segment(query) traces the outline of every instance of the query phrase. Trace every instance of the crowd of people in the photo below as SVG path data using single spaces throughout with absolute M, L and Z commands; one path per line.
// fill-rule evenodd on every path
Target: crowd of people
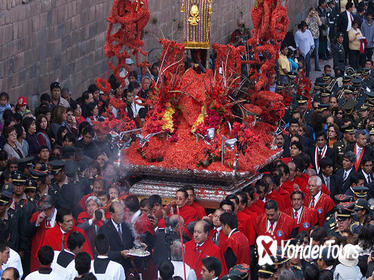
M 146 280 L 197 279 L 209 280 L 222 279 L 310 279 L 317 280 L 374 279 L 374 69 L 372 60 L 374 35 L 370 6 L 366 6 L 364 1 L 355 4 L 348 1 L 345 12 L 338 13 L 335 1 L 320 0 L 317 8 L 311 10 L 296 32 L 294 38 L 296 49 L 284 43 L 279 54 L 277 75 L 269 86 L 271 90 L 292 97 L 282 121 L 284 125 L 274 133 L 274 146 L 283 150 L 281 157 L 261 169 L 261 179 L 222 200 L 216 209 L 205 209 L 196 199 L 194 185 L 178 189 L 172 202 L 165 204 L 159 195 L 152 194 L 148 197 L 138 197 L 129 193 L 132 178 L 123 177 L 115 162 L 118 158 L 118 147 L 110 135 L 94 124 L 109 119 L 134 120 L 140 129 L 150 108 L 136 100 L 148 98 L 158 76 L 159 64 L 155 62 L 146 74 L 134 71 L 129 73 L 125 87 L 118 84 L 113 75 L 109 80 L 112 88 L 110 95 L 104 95 L 94 83 L 77 99 L 73 99 L 71 91 L 54 81 L 50 86 L 50 92 L 40 96 L 40 106 L 30 111 L 26 97 L 20 96 L 15 105 L 9 103 L 9 95 L 5 92 L 0 93 L 1 134 L 0 139 L 0 279 L 142 279 Z M 295 245 L 325 245 L 331 243 L 341 245 L 345 253 L 334 259 L 324 248 L 318 258 L 289 257 L 280 253 L 271 256 L 272 262 L 259 266 L 260 255 L 256 242 L 259 236 L 270 236 L 279 245 L 288 240 Z M 297 95 L 294 80 L 305 70 L 308 77 L 311 69 L 310 59 L 314 49 L 315 71 L 319 71 L 319 57 L 326 59 L 333 55 L 333 66 L 326 65 L 321 76 L 314 82 L 311 95 Z M 241 20 L 231 38 L 233 45 L 243 45 L 249 37 L 249 31 Z M 119 108 L 112 105 L 122 101 L 126 105 Z M 127 58 L 126 63 L 132 65 L 132 60 Z

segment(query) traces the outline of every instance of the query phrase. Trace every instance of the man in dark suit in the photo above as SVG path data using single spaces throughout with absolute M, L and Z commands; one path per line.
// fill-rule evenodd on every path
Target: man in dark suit
M 368 184 L 374 183 L 374 179 L 372 175 L 373 160 L 370 158 L 366 158 L 366 157 L 361 160 L 361 168 L 360 173 L 364 176 L 365 180 L 365 186 L 370 185 Z
M 321 179 L 323 184 L 327 187 L 331 194 L 332 190 L 334 190 L 336 189 L 336 185 L 335 178 L 333 175 L 333 161 L 329 158 L 325 157 L 320 160 L 320 165 L 321 171 L 319 175 L 319 176 Z M 331 198 L 333 198 L 332 195 Z
M 360 165 L 363 158 L 370 158 L 371 154 L 371 150 L 369 146 L 367 146 L 367 136 L 364 130 L 358 130 L 355 135 L 356 143 L 354 144 L 349 145 L 347 149 L 349 151 L 353 151 L 355 155 L 356 159 L 354 164 L 354 168 L 357 172 L 361 171 Z
M 337 27 L 338 27 L 338 32 L 342 32 L 344 35 L 344 43 L 343 43 L 345 51 L 346 57 L 347 58 L 349 52 L 349 48 L 348 31 L 352 28 L 352 24 L 354 20 L 353 15 L 353 3 L 349 1 L 346 5 L 346 11 L 345 11 L 339 15 Z
M 319 131 L 316 136 L 316 146 L 312 151 L 310 155 L 310 156 L 312 160 L 312 164 L 318 175 L 320 172 L 320 163 L 321 159 L 325 158 L 334 159 L 334 153 L 333 149 L 329 148 L 327 144 L 327 139 L 326 135 L 323 131 Z
M 109 257 L 110 259 L 119 263 L 124 267 L 126 273 L 128 273 L 131 266 L 130 260 L 128 257 L 128 249 L 131 249 L 134 245 L 134 238 L 131 230 L 127 223 L 124 222 L 124 209 L 121 203 L 117 202 L 113 202 L 110 207 L 109 210 L 111 214 L 111 219 L 106 222 L 99 230 L 99 234 L 104 234 L 109 241 L 110 245 Z
M 344 154 L 343 159 L 343 168 L 340 169 L 336 172 L 335 177 L 335 185 L 334 189 L 331 189 L 331 195 L 334 196 L 337 194 L 344 194 L 350 186 L 350 176 L 356 172 L 353 167 L 356 160 L 356 157 L 353 151 L 348 151 Z

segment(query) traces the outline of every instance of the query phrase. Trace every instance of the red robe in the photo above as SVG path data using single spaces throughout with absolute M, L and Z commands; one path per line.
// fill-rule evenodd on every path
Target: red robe
M 258 199 L 257 201 L 252 204 L 252 205 L 248 207 L 248 210 L 256 213 L 259 215 L 261 215 L 265 213 L 265 209 L 264 208 L 265 204 L 262 200 Z
M 305 193 L 309 192 L 309 190 L 307 188 L 309 177 L 309 176 L 303 173 L 299 176 L 295 176 L 294 180 L 294 184 L 296 184 L 298 185 L 300 190 Z
M 280 185 L 280 189 L 281 189 L 289 193 L 290 195 L 294 189 L 294 187 L 293 189 L 294 182 L 293 180 L 289 180 L 284 182 L 283 182 L 281 186 Z
M 86 211 L 79 213 L 77 220 L 77 225 L 85 223 L 88 220 L 92 218 Z M 97 220 L 94 222 L 97 227 L 100 227 L 104 225 L 104 222 L 101 220 Z M 108 212 L 105 213 L 105 218 L 108 219 L 112 218 L 111 217 L 110 213 Z
M 223 256 L 224 254 L 228 248 L 231 248 L 236 258 L 236 263 L 234 264 L 246 264 L 250 265 L 250 247 L 248 241 L 248 240 L 245 235 L 241 232 L 240 231 L 236 231 L 227 239 L 223 248 L 221 248 Z
M 222 253 L 220 249 L 208 239 L 199 247 L 199 250 L 196 249 L 196 244 L 194 240 L 191 240 L 185 244 L 185 262 L 196 272 L 197 279 L 201 279 L 201 275 L 202 261 L 205 258 L 209 256 L 214 257 L 220 260 L 222 265 L 222 270 L 220 278 L 227 274 L 227 270 L 224 258 Z
M 217 245 L 220 249 L 223 248 L 224 245 L 227 239 L 227 236 L 224 234 L 223 234 L 222 230 L 219 231 L 218 240 L 218 245 L 216 244 L 214 245 Z M 211 229 L 209 234 L 208 239 L 212 241 L 214 243 L 212 239 L 214 234 L 216 234 L 217 230 L 213 229 Z
M 238 211 L 237 215 L 238 225 L 238 230 L 242 232 L 247 238 L 250 245 L 254 245 L 256 236 L 255 237 L 255 232 L 253 222 L 254 221 L 250 219 L 252 218 L 246 214 L 242 211 Z
M 179 213 L 182 218 L 183 216 L 185 226 L 187 227 L 188 224 L 194 221 L 196 221 L 198 220 L 198 216 L 197 212 L 194 207 L 187 205 L 182 206 L 184 207 L 179 208 Z M 177 214 L 176 212 L 175 214 Z
M 206 217 L 206 212 L 204 207 L 203 207 L 195 201 L 190 205 L 196 210 L 196 211 L 198 215 L 198 218 L 201 220 L 205 215 Z
M 266 199 L 269 200 L 273 200 L 277 202 L 278 206 L 281 211 L 283 211 L 290 205 L 285 205 L 283 199 L 279 193 L 277 191 L 273 190 L 272 191 L 271 193 L 266 195 Z
M 318 214 L 316 210 L 311 208 L 307 207 L 304 206 L 302 211 L 301 216 L 298 222 L 298 231 L 300 232 L 305 231 L 310 232 L 311 228 L 319 222 L 318 218 Z M 287 214 L 291 217 L 293 218 L 294 210 L 293 208 L 289 208 L 284 212 Z
M 255 223 L 255 228 L 257 236 L 263 235 L 267 235 L 278 241 L 278 245 L 281 245 L 280 241 L 283 240 L 287 240 L 291 238 L 291 234 L 293 230 L 293 229 L 297 228 L 297 224 L 295 222 L 293 218 L 282 212 L 280 212 L 280 215 L 276 225 L 272 233 L 268 232 L 267 229 L 267 219 L 266 214 L 257 217 Z
M 48 228 L 45 221 L 40 224 L 40 225 L 36 230 L 36 231 L 32 239 L 31 255 L 30 264 L 30 272 L 36 271 L 39 268 L 40 264 L 37 257 L 38 251 L 41 246 L 40 244 L 41 244 L 47 231 L 48 231 L 52 228 Z M 36 222 L 37 218 L 40 213 L 40 211 L 34 213 L 31 217 L 29 222 L 32 223 Z
M 46 232 L 43 240 L 41 244 L 40 243 L 40 247 L 47 245 L 51 247 L 54 251 L 61 251 L 62 237 L 62 233 L 59 225 L 56 222 L 55 226 Z M 72 230 L 69 232 L 65 234 L 64 241 L 64 248 L 67 248 L 67 240 L 71 232 L 81 232 L 85 239 L 85 241 L 83 245 L 82 252 L 86 252 L 93 258 L 92 250 L 89 243 L 89 240 L 85 232 L 81 228 L 74 226 Z
M 317 210 L 319 222 L 319 226 L 324 226 L 325 220 L 326 215 L 333 209 L 335 208 L 335 204 L 333 200 L 330 197 L 330 196 L 324 193 L 321 193 L 320 197 L 317 202 L 314 206 L 313 208 Z M 311 195 L 309 193 L 304 201 L 304 205 L 308 207 L 309 207 L 311 199 Z

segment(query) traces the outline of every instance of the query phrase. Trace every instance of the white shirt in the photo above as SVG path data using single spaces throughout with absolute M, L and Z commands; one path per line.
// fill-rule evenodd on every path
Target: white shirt
M 304 206 L 300 207 L 300 209 L 296 211 L 297 213 L 297 219 L 298 217 L 297 223 L 301 222 L 300 221 L 301 215 L 302 215 L 303 207 Z M 293 218 L 295 217 L 294 213 L 295 215 L 295 209 L 292 209 L 293 213 L 292 211 L 292 216 Z
M 300 49 L 301 53 L 303 55 L 304 59 L 309 52 L 310 52 L 311 48 L 314 48 L 314 40 L 310 31 L 310 30 L 307 29 L 304 33 L 300 30 L 297 31 L 294 36 L 296 47 Z
M 346 10 L 347 15 L 348 19 L 347 30 L 346 30 L 347 32 L 352 28 L 352 24 L 351 15 L 353 19 L 353 16 L 350 12 Z
M 315 207 L 322 193 L 320 190 L 314 197 L 314 207 Z M 309 206 L 310 208 L 312 201 L 313 197 L 312 196 L 310 202 Z
M 172 276 L 178 276 L 184 279 L 184 273 L 183 262 L 181 261 L 171 261 L 174 267 L 174 275 Z M 186 275 L 186 279 L 189 280 L 195 280 L 197 279 L 195 271 L 189 266 L 186 264 L 185 263 Z
M 10 248 L 9 247 L 10 252 L 8 261 L 4 264 L 3 263 L 2 269 L 4 270 L 9 267 L 12 267 L 17 269 L 19 273 L 21 279 L 23 275 L 23 269 L 21 259 L 18 253 L 12 249 Z
M 59 275 L 61 279 L 69 280 L 74 279 L 74 277 L 78 276 L 78 274 L 76 270 L 75 269 L 75 261 L 74 259 L 70 262 L 66 268 L 63 267 L 57 263 L 57 259 L 59 255 L 62 252 L 58 251 L 54 251 L 54 258 L 51 265 L 52 270 Z M 74 255 L 73 253 L 65 249 L 64 250 L 64 251 Z
M 56 273 L 52 271 L 48 274 L 42 274 L 38 272 L 40 271 L 35 271 L 26 276 L 25 280 L 60 280 L 65 279 L 63 278 L 62 278 Z
M 122 234 L 122 228 L 121 224 L 120 224 L 117 224 L 112 218 L 111 220 L 117 232 L 119 231 L 118 229 L 118 225 L 119 225 L 120 228 L 120 232 L 118 233 Z
M 370 182 L 369 181 L 370 174 L 365 173 L 362 169 L 362 172 L 365 178 L 366 182 Z
M 343 175 L 343 181 L 346 177 L 347 179 L 349 175 L 353 168 L 352 168 L 348 170 L 344 170 Z
M 271 224 L 269 220 L 267 220 L 267 231 L 269 231 L 271 226 Z M 275 230 L 277 223 L 277 222 L 276 220 L 273 224 L 273 232 Z
M 122 280 L 126 279 L 125 274 L 125 272 L 122 266 L 118 263 L 113 261 L 109 261 L 107 268 L 104 274 L 99 274 L 95 273 L 94 268 L 94 260 L 92 260 L 91 263 L 91 268 L 90 272 L 94 274 L 96 276 L 97 280 Z M 97 256 L 97 258 L 104 259 L 108 258 L 109 257 L 103 256 Z

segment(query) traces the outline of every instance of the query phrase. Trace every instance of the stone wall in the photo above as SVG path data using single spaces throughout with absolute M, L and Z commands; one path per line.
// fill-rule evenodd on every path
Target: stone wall
M 103 49 L 105 43 L 106 19 L 110 11 L 113 0 L 0 0 L 0 91 L 5 91 L 10 94 L 12 103 L 19 96 L 24 95 L 35 104 L 40 94 L 49 91 L 49 84 L 53 81 L 58 80 L 71 89 L 75 97 L 79 96 L 82 92 L 96 77 L 105 75 L 107 68 L 107 60 L 104 56 Z M 149 53 L 149 62 L 153 62 L 160 56 L 160 48 L 157 38 L 164 37 L 171 39 L 180 40 L 182 33 L 182 26 L 179 0 L 149 0 L 149 6 L 151 13 L 151 19 L 146 29 L 145 46 Z M 243 17 L 250 27 L 250 11 L 255 0 L 214 0 L 212 24 L 212 42 L 226 43 L 230 34 L 236 27 L 237 17 Z M 289 14 L 291 21 L 290 27 L 303 18 L 308 4 L 315 1 L 307 0 L 289 0 Z

